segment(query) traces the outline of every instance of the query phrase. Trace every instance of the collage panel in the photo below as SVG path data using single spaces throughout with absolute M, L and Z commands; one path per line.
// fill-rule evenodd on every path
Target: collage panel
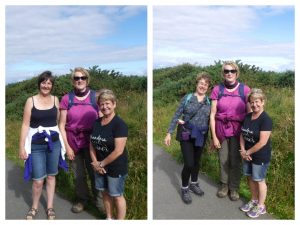
M 5 123 L 6 129 L 5 146 L 5 220 L 33 219 L 42 220 L 88 220 L 109 219 L 146 220 L 147 216 L 147 58 L 147 5 L 142 5 L 5 5 L 5 57 L 6 61 L 5 82 Z
M 185 5 L 162 6 L 158 5 L 153 7 L 153 162 L 153 220 L 196 220 L 201 219 L 212 220 L 250 220 L 255 217 L 264 220 L 286 219 L 291 220 L 295 219 L 295 149 L 295 7 L 291 5 Z

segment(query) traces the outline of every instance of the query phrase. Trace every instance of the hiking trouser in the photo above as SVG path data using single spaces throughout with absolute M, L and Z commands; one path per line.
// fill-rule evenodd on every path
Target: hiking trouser
M 184 165 L 181 175 L 182 179 L 182 187 L 187 187 L 189 184 L 190 177 L 192 182 L 197 182 L 200 166 L 200 161 L 199 163 L 201 156 L 203 147 L 198 147 L 194 146 L 194 139 L 187 141 L 181 141 L 180 143 L 182 155 L 183 155 Z
M 239 153 L 240 146 L 239 141 L 237 137 L 229 137 L 224 140 L 221 145 L 221 148 L 218 153 L 219 154 L 220 174 L 220 179 L 221 183 L 226 184 L 228 184 L 229 190 L 238 190 L 240 185 L 241 175 L 241 160 L 240 151 Z
M 78 200 L 87 201 L 89 198 L 89 192 L 87 180 L 87 172 L 90 180 L 93 196 L 95 199 L 97 196 L 97 192 L 95 188 L 95 183 L 94 172 L 91 163 L 91 159 L 90 155 L 89 148 L 83 148 L 75 155 L 75 159 L 71 162 L 71 166 L 74 172 L 75 180 L 75 190 Z

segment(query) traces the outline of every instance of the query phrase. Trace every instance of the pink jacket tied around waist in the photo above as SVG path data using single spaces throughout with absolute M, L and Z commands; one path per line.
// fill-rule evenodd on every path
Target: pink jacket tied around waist
M 221 144 L 225 138 L 230 137 L 236 136 L 237 138 L 240 134 L 241 130 L 241 124 L 244 119 L 246 115 L 246 113 L 235 115 L 224 113 L 217 113 L 215 119 L 216 117 L 216 134 Z

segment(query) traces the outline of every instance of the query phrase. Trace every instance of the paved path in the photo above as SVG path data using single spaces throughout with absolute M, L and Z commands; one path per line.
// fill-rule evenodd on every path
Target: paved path
M 199 179 L 200 187 L 206 192 L 202 198 L 192 194 L 192 202 L 189 206 L 183 203 L 180 196 L 181 176 L 182 165 L 178 164 L 171 156 L 159 147 L 155 145 L 153 147 L 153 215 L 154 219 L 230 219 L 244 220 L 251 219 L 238 209 L 244 202 L 242 199 L 235 202 L 231 201 L 228 197 L 221 199 L 216 196 L 217 189 L 217 185 L 206 177 L 200 174 Z M 268 214 L 265 214 L 256 219 L 274 219 Z
M 19 167 L 15 165 L 10 161 L 6 159 L 6 208 L 5 213 L 6 219 L 24 219 L 26 214 L 30 207 L 32 202 L 31 197 L 31 182 L 25 182 L 23 179 L 23 171 Z M 81 213 L 77 214 L 71 212 L 71 208 L 72 204 L 68 201 L 56 194 L 54 198 L 54 206 L 56 213 L 56 219 L 89 220 L 95 220 L 96 218 L 85 211 Z M 36 219 L 47 219 L 45 211 L 46 207 L 46 192 L 44 188 L 43 194 L 40 200 L 39 212 Z

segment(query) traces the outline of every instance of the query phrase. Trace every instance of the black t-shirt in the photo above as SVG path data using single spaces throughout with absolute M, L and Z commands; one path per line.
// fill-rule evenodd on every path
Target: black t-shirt
M 98 161 L 105 159 L 115 148 L 115 143 L 113 139 L 123 137 L 128 137 L 128 128 L 124 121 L 118 116 L 114 116 L 114 118 L 107 125 L 101 126 L 101 118 L 96 120 L 93 126 L 93 130 L 91 136 L 91 142 L 96 152 L 96 156 Z M 116 159 L 105 167 L 107 174 L 112 177 L 117 177 L 120 175 L 124 175 L 128 173 L 128 163 L 127 150 L 125 146 L 123 153 Z
M 257 119 L 251 120 L 251 117 L 252 113 L 247 114 L 243 123 L 241 131 L 244 139 L 245 141 L 245 149 L 247 150 L 254 146 L 259 140 L 260 138 L 260 131 L 272 131 L 272 121 L 271 119 L 266 112 L 262 112 L 260 116 Z M 252 163 L 257 164 L 267 163 L 270 162 L 271 156 L 271 142 L 270 138 L 269 138 L 266 145 L 264 146 L 259 150 L 251 155 L 252 159 Z

